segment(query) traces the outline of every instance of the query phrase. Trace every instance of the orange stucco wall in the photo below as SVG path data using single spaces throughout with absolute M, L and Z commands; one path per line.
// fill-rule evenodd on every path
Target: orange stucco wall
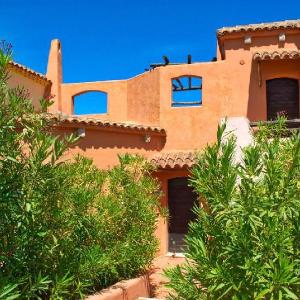
M 102 82 L 89 82 L 85 83 L 63 84 L 61 86 L 61 96 L 63 100 L 62 103 L 61 111 L 69 115 L 74 113 L 73 101 L 73 97 L 87 91 L 99 91 L 107 93 L 108 109 L 107 114 L 92 115 L 99 119 L 115 121 L 126 120 L 127 116 L 127 85 L 126 81 L 104 81 Z
M 166 143 L 162 151 L 189 150 L 201 148 L 215 139 L 215 133 L 219 120 L 224 117 L 239 116 L 244 116 L 253 121 L 266 120 L 266 90 L 265 81 L 270 78 L 283 77 L 288 77 L 300 79 L 300 60 L 265 61 L 261 63 L 262 86 L 259 86 L 258 69 L 257 63 L 252 60 L 253 53 L 257 51 L 283 49 L 300 49 L 300 31 L 292 31 L 286 30 L 286 43 L 279 43 L 278 36 L 281 31 L 275 31 L 252 33 L 252 42 L 249 46 L 244 43 L 244 37 L 249 34 L 233 34 L 228 37 L 219 37 L 219 43 L 224 45 L 224 51 L 225 59 L 221 59 L 219 48 L 217 52 L 218 60 L 214 62 L 199 63 L 160 67 L 127 80 L 66 84 L 61 83 L 61 110 L 67 114 L 73 114 L 73 96 L 86 91 L 97 90 L 107 92 L 108 96 L 108 113 L 92 116 L 105 120 L 126 122 L 128 121 L 146 125 L 155 125 L 166 129 L 167 133 Z M 203 84 L 203 93 L 202 105 L 197 107 L 171 107 L 171 100 L 172 93 L 171 84 L 172 78 L 186 75 L 202 76 Z
M 138 153 L 149 159 L 154 155 L 159 153 L 163 149 L 165 141 L 165 136 L 156 133 L 152 133 L 150 143 L 145 143 L 145 132 L 132 132 L 132 130 L 124 131 L 116 130 L 112 128 L 110 129 L 103 129 L 91 126 L 85 128 L 85 137 L 79 139 L 79 140 L 75 145 L 70 148 L 65 158 L 70 159 L 78 154 L 83 155 L 89 158 L 93 159 L 95 165 L 102 169 L 106 169 L 118 164 L 118 154 L 132 153 L 130 154 Z M 79 126 L 75 128 L 72 126 L 65 126 L 55 130 L 55 133 L 60 135 L 69 134 L 76 134 L 76 130 L 81 127 Z
M 135 300 L 143 297 L 145 298 L 150 297 L 150 281 L 149 276 L 147 273 L 146 275 L 136 278 L 119 282 L 116 284 L 95 294 L 95 295 L 88 296 L 85 300 L 125 300 L 123 299 L 130 300 Z
M 260 68 L 262 83 L 259 87 L 258 63 L 252 60 L 253 52 L 260 51 L 281 49 L 300 50 L 300 31 L 294 32 L 286 31 L 286 43 L 280 43 L 278 39 L 279 31 L 265 32 L 252 34 L 252 42 L 249 46 L 244 43 L 245 34 L 233 34 L 228 37 L 220 37 L 218 42 L 224 46 L 224 59 L 222 59 L 221 50 L 217 49 L 217 62 L 209 62 L 160 67 L 127 80 L 116 81 L 72 84 L 61 84 L 61 93 L 62 111 L 68 114 L 72 114 L 72 97 L 84 91 L 95 90 L 108 92 L 108 113 L 97 116 L 102 119 L 127 122 L 135 122 L 140 124 L 160 126 L 166 130 L 166 137 L 155 137 L 150 145 L 145 145 L 142 135 L 136 135 L 94 131 L 89 131 L 84 139 L 70 152 L 83 154 L 93 158 L 98 167 L 108 167 L 117 163 L 116 157 L 118 153 L 139 153 L 147 157 L 163 152 L 200 149 L 215 140 L 217 126 L 221 118 L 227 117 L 244 116 L 253 121 L 266 120 L 266 80 L 279 77 L 287 77 L 300 79 L 300 60 L 262 61 Z M 171 107 L 172 91 L 171 82 L 172 78 L 189 75 L 202 77 L 202 105 L 193 107 Z M 170 178 L 188 176 L 188 170 L 162 170 L 155 175 L 159 180 L 162 188 L 163 196 L 161 200 L 163 206 L 168 207 L 167 185 Z M 156 235 L 160 238 L 160 247 L 159 254 L 165 254 L 168 249 L 168 230 L 167 221 L 161 218 L 158 223 Z
M 146 124 L 159 125 L 160 121 L 160 88 L 159 90 L 160 82 L 160 72 L 146 72 L 127 81 L 127 101 L 128 109 L 127 120 L 133 120 L 141 124 Z
M 28 77 L 25 76 L 21 73 L 17 72 L 13 70 L 10 70 L 8 82 L 9 86 L 13 88 L 19 87 L 23 88 L 23 86 L 28 94 L 29 99 L 31 99 L 33 104 L 38 112 L 39 108 L 40 110 L 40 100 L 46 96 L 47 89 L 45 85 Z
M 229 38 L 224 40 L 225 63 L 229 72 L 228 77 L 231 88 L 231 98 L 228 116 L 245 116 L 253 121 L 266 120 L 266 80 L 274 78 L 285 77 L 300 79 L 300 60 L 291 60 L 265 61 L 261 62 L 261 67 L 262 87 L 259 86 L 258 67 L 258 63 L 252 61 L 253 53 L 258 51 L 293 50 L 300 50 L 300 31 L 281 30 L 275 30 L 271 32 L 260 32 L 253 34 L 233 34 Z M 249 46 L 244 44 L 244 36 L 252 36 L 252 42 Z M 278 37 L 281 32 L 286 33 L 286 42 L 279 42 Z
M 266 80 L 281 77 L 287 77 L 300 80 L 300 59 L 286 60 L 262 61 L 260 65 L 260 74 L 257 62 L 253 61 L 253 53 L 257 51 L 290 50 L 300 50 L 300 29 L 263 31 L 235 33 L 218 37 L 217 61 L 159 67 L 155 69 L 126 80 L 74 83 L 63 83 L 62 74 L 62 51 L 60 42 L 56 40 L 52 41 L 48 61 L 47 76 L 52 82 L 52 88 L 51 92 L 54 96 L 54 105 L 50 108 L 50 112 L 62 112 L 69 115 L 73 113 L 73 97 L 87 91 L 99 91 L 106 92 L 108 96 L 108 110 L 107 114 L 89 115 L 91 117 L 114 122 L 127 122 L 145 125 L 158 126 L 166 130 L 166 135 L 149 132 L 151 139 L 150 143 L 145 142 L 145 131 L 119 130 L 110 127 L 104 128 L 98 128 L 87 125 L 82 125 L 86 130 L 86 135 L 75 146 L 71 148 L 67 156 L 69 158 L 78 153 L 85 155 L 93 159 L 96 165 L 101 168 L 109 168 L 118 162 L 117 155 L 124 153 L 138 153 L 148 158 L 161 152 L 169 152 L 179 150 L 193 150 L 203 148 L 206 144 L 215 141 L 217 126 L 221 118 L 243 116 L 253 121 L 266 120 Z M 191 107 L 171 107 L 172 88 L 171 83 L 172 78 L 188 75 L 202 77 L 202 105 Z M 156 174 L 161 184 L 164 195 L 161 203 L 167 207 L 167 180 L 173 177 L 187 176 L 187 170 L 162 170 Z M 16 74 L 9 80 L 11 85 L 22 84 L 30 90 L 34 102 L 44 94 L 43 87 L 25 79 Z M 167 222 L 161 218 L 158 224 L 157 233 L 161 241 L 160 254 L 166 253 L 168 247 L 167 242 Z M 71 124 L 58 129 L 59 134 L 74 132 L 80 126 L 76 124 Z M 284 43 L 279 41 L 278 36 L 282 31 L 287 35 Z M 245 36 L 251 36 L 252 40 L 251 44 L 245 44 L 244 40 Z M 261 78 L 261 87 L 259 83 L 259 73 Z
M 218 122 L 221 117 L 227 113 L 227 108 L 223 103 L 230 93 L 226 71 L 226 67 L 224 62 L 216 62 L 212 63 L 200 63 L 189 65 L 184 65 L 165 67 L 159 69 L 161 79 L 160 84 L 160 126 L 166 129 L 167 133 L 167 139 L 165 149 L 166 151 L 175 150 L 192 150 L 201 148 L 215 139 L 215 134 Z M 171 85 L 171 79 L 182 75 L 193 75 L 202 77 L 202 105 L 193 107 L 171 107 L 171 101 L 172 94 Z

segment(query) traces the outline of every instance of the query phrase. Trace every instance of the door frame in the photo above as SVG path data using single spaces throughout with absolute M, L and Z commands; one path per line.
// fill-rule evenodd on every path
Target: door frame
M 298 82 L 298 118 L 300 118 L 300 79 L 295 76 L 295 74 L 286 74 L 282 76 L 269 77 L 265 78 L 265 85 L 264 83 L 265 89 L 265 117 L 266 115 L 265 120 L 269 121 L 268 116 L 268 90 L 267 85 L 268 81 L 270 81 L 276 79 L 289 79 L 294 80 Z
M 185 180 L 187 185 L 183 187 L 186 188 L 186 192 L 189 193 L 193 194 L 194 197 L 189 199 L 187 202 L 188 206 L 187 208 L 188 210 L 191 203 L 190 211 L 192 209 L 195 204 L 198 200 L 199 199 L 196 193 L 189 187 L 188 182 L 189 176 L 174 176 L 176 177 L 168 178 L 167 183 L 167 191 L 168 189 L 167 202 L 168 208 L 170 208 L 171 199 L 170 198 L 170 183 L 174 180 L 178 179 L 179 180 Z M 170 241 L 170 237 L 171 233 L 176 234 L 176 232 L 170 232 L 170 220 L 167 225 L 167 248 L 169 255 L 173 255 L 176 254 L 176 256 L 182 256 L 182 251 L 178 251 L 174 250 L 174 252 L 171 248 Z M 183 232 L 182 233 L 178 231 L 177 235 L 181 235 L 185 236 L 187 234 L 188 226 L 186 223 L 189 223 L 191 219 L 192 221 L 192 216 L 193 214 L 188 213 L 186 216 L 187 210 L 184 210 L 184 215 L 183 213 L 182 217 L 186 217 L 186 220 L 184 220 L 182 225 L 179 221 L 179 226 L 177 223 L 177 227 L 183 225 Z M 176 211 L 174 211 L 175 215 L 180 216 L 179 214 L 176 214 Z M 171 214 L 170 217 L 172 217 Z

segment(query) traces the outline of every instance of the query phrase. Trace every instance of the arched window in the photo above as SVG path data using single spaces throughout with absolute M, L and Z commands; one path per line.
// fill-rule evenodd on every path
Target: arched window
M 182 77 L 172 78 L 172 106 L 177 107 L 193 106 L 197 106 L 202 105 L 202 78 L 194 76 L 180 76 Z
M 81 93 L 73 97 L 73 104 L 74 106 L 73 113 L 77 115 L 88 114 L 102 114 L 107 113 L 107 93 L 98 91 L 86 91 L 88 92 Z

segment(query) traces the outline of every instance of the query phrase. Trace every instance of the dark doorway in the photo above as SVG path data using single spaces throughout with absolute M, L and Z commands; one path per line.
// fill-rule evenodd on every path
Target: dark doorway
M 188 177 L 181 177 L 168 180 L 168 205 L 170 218 L 169 223 L 169 252 L 184 252 L 184 237 L 188 231 L 188 224 L 190 221 L 195 219 L 195 215 L 192 211 L 192 209 L 197 202 L 198 204 L 198 198 L 196 194 L 188 184 Z
M 299 118 L 299 87 L 298 80 L 289 78 L 277 78 L 275 79 L 267 80 L 267 119 L 272 120 L 276 119 L 280 115 L 285 115 L 289 119 L 295 119 Z

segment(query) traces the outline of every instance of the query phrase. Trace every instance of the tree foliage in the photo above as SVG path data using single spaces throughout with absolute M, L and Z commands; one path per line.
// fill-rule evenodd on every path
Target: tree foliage
M 63 155 L 70 145 L 76 142 L 76 138 L 72 136 L 61 138 L 51 134 L 51 124 L 46 112 L 50 102 L 45 100 L 41 101 L 41 112 L 36 112 L 27 92 L 21 88 L 8 88 L 7 81 L 9 75 L 7 65 L 10 59 L 10 48 L 5 46 L 0 52 L 0 299 L 76 299 L 83 298 L 85 294 L 97 291 L 120 280 L 137 276 L 149 266 L 157 250 L 157 241 L 154 234 L 159 209 L 158 200 L 160 195 L 157 182 L 151 177 L 152 166 L 141 157 L 125 155 L 120 157 L 119 165 L 107 171 L 97 169 L 90 160 L 78 156 L 72 161 L 63 161 Z
M 190 183 L 207 206 L 196 208 L 197 220 L 190 224 L 189 233 L 186 239 L 187 245 L 187 260 L 184 265 L 167 271 L 167 275 L 170 279 L 171 299 L 297 299 L 300 295 L 300 153 L 300 142 L 299 133 L 295 132 L 287 137 L 284 120 L 280 119 L 275 126 L 261 126 L 254 143 L 243 151 L 243 163 L 234 163 L 235 139 L 224 136 L 225 124 L 218 129 L 217 142 L 204 150 L 192 172 Z

